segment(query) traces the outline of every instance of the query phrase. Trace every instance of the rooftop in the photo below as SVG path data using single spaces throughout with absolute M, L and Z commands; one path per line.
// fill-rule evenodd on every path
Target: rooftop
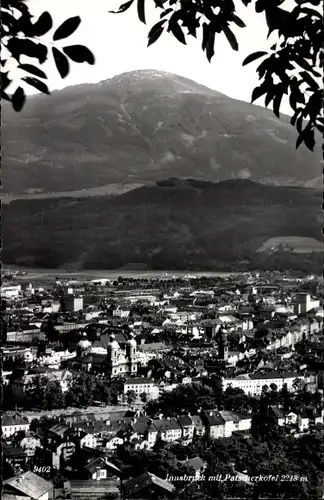
M 19 475 L 3 481 L 4 490 L 10 493 L 11 489 L 15 490 L 23 496 L 27 496 L 34 500 L 37 500 L 44 495 L 50 491 L 53 487 L 52 483 L 45 480 L 39 476 L 30 471 L 28 471 Z

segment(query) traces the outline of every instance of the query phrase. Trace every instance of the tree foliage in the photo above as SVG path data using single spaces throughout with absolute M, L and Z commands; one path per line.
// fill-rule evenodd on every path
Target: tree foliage
M 67 45 L 59 48 L 55 46 L 57 42 L 64 40 L 74 33 L 82 21 L 79 16 L 73 17 L 66 20 L 54 31 L 51 42 L 46 42 L 44 38 L 53 28 L 53 22 L 51 14 L 45 10 L 36 21 L 31 14 L 25 0 L 4 0 L 1 4 L 1 28 L 0 32 L 2 49 L 1 56 L 1 98 L 11 102 L 15 111 L 21 111 L 25 105 L 26 95 L 20 82 L 24 82 L 45 94 L 51 94 L 45 81 L 48 79 L 46 73 L 40 68 L 52 54 L 56 67 L 61 77 L 65 78 L 70 70 L 70 60 L 79 63 L 86 62 L 92 66 L 95 61 L 94 55 L 88 48 L 82 45 Z M 17 67 L 21 71 L 22 75 L 19 82 L 12 79 L 8 65 L 13 59 Z M 9 94 L 9 87 L 13 82 L 17 88 Z

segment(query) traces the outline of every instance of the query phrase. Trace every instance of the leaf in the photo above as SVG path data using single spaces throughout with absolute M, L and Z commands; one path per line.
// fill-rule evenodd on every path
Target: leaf
M 63 38 L 67 38 L 74 33 L 76 29 L 80 26 L 81 20 L 80 16 L 74 16 L 76 17 L 71 17 L 65 21 L 58 27 L 53 36 L 53 41 L 62 40 Z
M 263 51 L 260 51 L 253 53 L 246 57 L 241 65 L 244 66 L 248 64 L 265 55 L 267 55 L 267 52 Z
M 109 13 L 117 14 L 122 13 L 129 9 L 132 4 L 133 4 L 134 0 L 131 0 L 125 3 L 120 6 L 118 11 L 109 11 Z
M 72 61 L 79 63 L 87 62 L 88 64 L 93 65 L 94 65 L 95 61 L 95 59 L 92 53 L 87 47 L 80 45 L 73 45 L 71 46 L 62 47 L 64 52 Z
M 290 121 L 291 125 L 295 126 L 296 121 L 298 117 L 298 116 L 302 110 L 300 109 L 302 108 L 297 108 L 295 112 Z
M 294 57 L 295 62 L 296 62 L 304 69 L 308 71 L 312 71 L 313 70 L 312 66 L 308 63 L 308 61 L 304 59 L 300 56 L 297 53 Z
M 261 86 L 257 87 L 253 90 L 252 95 L 251 101 L 252 103 L 266 93 L 267 93 L 267 88 L 264 86 Z
M 269 64 L 269 59 L 265 59 L 258 67 L 257 70 L 256 70 L 259 76 L 259 79 L 262 79 L 266 72 L 267 72 Z
M 309 129 L 309 131 L 307 126 L 306 129 L 304 131 L 304 142 L 307 148 L 311 150 L 312 151 L 314 151 L 315 143 L 315 133 L 314 129 Z
M 202 27 L 203 29 L 202 50 L 204 51 L 207 47 L 208 42 L 209 38 L 210 28 L 208 24 L 207 23 L 203 23 Z
M 7 88 L 10 84 L 12 80 L 11 81 L 8 77 L 9 72 L 1 72 L 1 92 L 2 94 L 3 90 Z
M 289 99 L 289 103 L 291 108 L 294 110 L 295 110 L 297 106 L 296 93 L 297 92 L 291 92 Z
M 308 83 L 312 90 L 317 90 L 319 87 L 317 83 L 315 81 L 311 76 L 310 74 L 305 71 L 304 71 L 300 73 L 300 75 L 306 83 Z
M 303 115 L 301 114 L 297 120 L 296 124 L 296 128 L 299 134 L 300 133 L 302 132 L 303 120 Z
M 223 29 L 224 33 L 226 36 L 233 50 L 237 51 L 238 49 L 238 44 L 235 36 L 230 29 L 226 26 Z
M 21 111 L 23 108 L 26 100 L 26 96 L 24 91 L 22 87 L 18 87 L 14 93 L 11 98 L 12 105 L 14 110 L 17 112 Z
M 236 25 L 242 28 L 246 27 L 245 23 L 237 16 L 234 14 L 233 13 L 232 18 Z
M 33 35 L 37 37 L 42 36 L 51 30 L 51 29 L 53 25 L 52 16 L 46 11 L 45 13 L 44 11 L 36 22 L 32 27 Z
M 171 31 L 172 33 L 178 41 L 185 45 L 186 45 L 186 42 L 184 34 L 182 30 L 182 29 L 178 23 L 178 21 L 172 16 L 169 22 L 169 26 L 168 31 Z
M 269 107 L 268 106 L 272 100 L 273 100 L 274 96 L 273 90 L 270 91 L 269 90 L 265 99 L 265 107 Z
M 52 50 L 53 55 L 56 67 L 61 77 L 61 78 L 65 78 L 68 75 L 69 71 L 69 62 L 66 56 L 60 51 L 57 48 L 53 47 Z
M 145 13 L 145 0 L 137 0 L 137 10 L 139 19 L 142 23 L 146 24 Z
M 212 30 L 209 35 L 206 49 L 206 53 L 209 63 L 214 55 L 215 33 Z
M 20 64 L 18 67 L 18 68 L 23 70 L 34 75 L 44 79 L 47 79 L 47 75 L 41 70 L 33 65 L 29 64 Z
M 273 103 L 273 111 L 275 115 L 279 118 L 280 118 L 280 105 L 282 100 L 283 94 L 283 92 L 280 88 L 274 98 Z
M 46 84 L 36 78 L 32 77 L 25 77 L 21 79 L 31 86 L 35 88 L 41 92 L 45 94 L 50 94 L 49 90 Z
M 297 139 L 296 144 L 296 149 L 298 149 L 300 145 L 301 145 L 304 139 L 303 135 L 304 134 L 300 133 Z
M 174 9 L 170 8 L 168 9 L 167 9 L 163 12 L 160 14 L 160 19 L 164 18 L 165 17 L 172 12 L 174 11 L 172 10 Z
M 166 20 L 165 18 L 164 20 L 160 21 L 153 26 L 148 35 L 148 46 L 149 46 L 156 42 L 163 32 L 163 25 L 165 24 Z
M 19 61 L 21 55 L 23 54 L 29 57 L 38 59 L 40 64 L 46 61 L 47 55 L 47 47 L 44 45 L 28 39 L 23 39 L 13 38 L 8 41 L 7 48 L 11 54 L 15 59 Z

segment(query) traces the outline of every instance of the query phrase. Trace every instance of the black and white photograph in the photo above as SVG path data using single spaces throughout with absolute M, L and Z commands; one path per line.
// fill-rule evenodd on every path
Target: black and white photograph
M 324 386 L 323 279 L 324 261 L 323 214 L 324 120 L 323 105 L 324 25 L 322 0 L 1 0 L 1 208 L 2 236 L 1 259 L 1 476 L 3 500 L 324 500 Z

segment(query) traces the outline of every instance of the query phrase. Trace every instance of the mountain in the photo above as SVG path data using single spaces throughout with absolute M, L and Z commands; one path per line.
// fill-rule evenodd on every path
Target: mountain
M 320 162 L 320 150 L 313 153 L 302 147 L 295 149 L 296 133 L 287 116 L 277 119 L 272 112 L 251 104 L 233 99 L 177 75 L 157 71 L 143 70 L 123 74 L 98 84 L 70 87 L 55 92 L 49 97 L 41 95 L 30 97 L 24 110 L 17 114 L 4 102 L 2 113 L 2 146 L 3 185 L 6 192 L 20 193 L 34 190 L 56 192 L 93 188 L 112 183 L 149 183 L 172 176 L 183 178 L 191 177 L 214 181 L 232 178 L 251 179 L 261 183 L 316 186 L 321 181 Z
M 4 263 L 35 267 L 87 269 L 119 269 L 135 265 L 142 269 L 232 270 L 261 269 L 296 269 L 308 272 L 320 272 L 322 260 L 323 239 L 320 232 L 321 222 L 321 193 L 308 188 L 271 186 L 258 184 L 248 180 L 231 180 L 215 183 L 198 180 L 167 179 L 149 187 L 145 186 L 115 197 L 107 196 L 77 199 L 68 198 L 36 200 L 18 200 L 3 206 L 3 231 L 4 243 L 2 258 Z M 298 253 L 298 239 L 304 253 Z M 285 241 L 289 242 L 289 251 L 285 250 Z M 305 240 L 308 248 L 305 253 Z

